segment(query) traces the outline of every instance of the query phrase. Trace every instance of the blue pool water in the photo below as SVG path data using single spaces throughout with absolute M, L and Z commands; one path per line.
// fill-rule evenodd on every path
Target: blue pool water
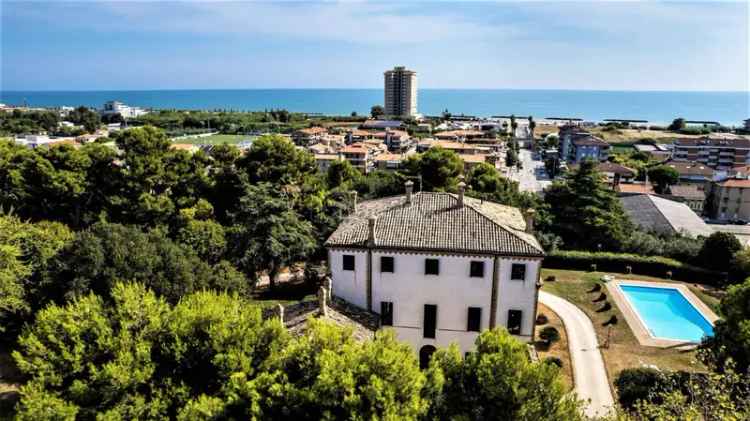
M 704 336 L 713 336 L 713 327 L 689 301 L 677 289 L 628 285 L 620 285 L 620 288 L 633 307 L 654 337 L 666 339 L 682 340 L 692 342 L 700 342 Z

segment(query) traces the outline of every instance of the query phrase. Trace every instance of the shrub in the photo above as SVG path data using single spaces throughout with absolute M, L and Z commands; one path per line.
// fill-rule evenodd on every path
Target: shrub
M 630 368 L 620 372 L 614 383 L 617 393 L 620 405 L 627 410 L 632 409 L 638 400 L 650 401 L 650 395 L 658 391 L 657 389 L 666 386 L 668 380 L 667 377 L 657 370 L 652 368 Z
M 556 327 L 549 326 L 542 329 L 539 335 L 540 338 L 548 343 L 552 344 L 551 343 L 559 341 L 560 337 L 560 334 Z
M 536 320 L 536 324 L 541 325 L 547 324 L 548 322 L 548 317 L 543 313 L 539 313 L 537 316 Z
M 544 359 L 544 363 L 551 364 L 561 368 L 563 367 L 563 361 L 559 358 L 554 356 L 550 356 Z
M 689 282 L 711 284 L 721 284 L 724 277 L 721 273 L 686 264 L 672 259 L 655 256 L 644 256 L 622 253 L 571 251 L 557 251 L 547 255 L 544 260 L 543 267 L 553 269 L 588 270 L 592 264 L 596 264 L 599 271 L 625 273 L 627 265 L 632 267 L 632 273 L 637 274 L 658 277 L 663 277 L 666 271 L 672 271 L 673 279 Z

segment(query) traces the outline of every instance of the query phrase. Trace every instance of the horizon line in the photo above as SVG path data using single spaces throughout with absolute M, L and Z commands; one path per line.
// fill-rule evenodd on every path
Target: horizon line
M 252 88 L 150 88 L 128 89 L 14 89 L 0 89 L 0 95 L 3 93 L 9 93 L 32 92 L 36 93 L 79 92 L 146 92 L 169 91 L 225 91 L 282 90 L 382 90 L 382 87 L 337 88 L 325 87 L 254 87 Z M 599 89 L 561 88 L 471 88 L 430 87 L 428 88 L 418 88 L 418 91 L 440 90 L 449 91 L 550 91 L 573 92 L 627 92 L 650 93 L 750 93 L 750 87 L 746 90 L 689 90 L 667 89 Z

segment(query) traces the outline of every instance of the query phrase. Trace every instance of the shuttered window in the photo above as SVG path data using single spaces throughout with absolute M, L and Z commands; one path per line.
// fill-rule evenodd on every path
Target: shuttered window
M 511 276 L 511 280 L 525 280 L 526 270 L 526 265 L 524 264 L 512 264 Z
M 428 275 L 439 275 L 439 260 L 437 259 L 425 259 L 425 274 Z
M 354 271 L 355 269 L 355 259 L 354 255 L 343 255 L 343 270 L 346 271 Z
M 381 308 L 380 317 L 382 326 L 393 326 L 393 303 L 389 302 L 381 301 Z
M 481 317 L 482 309 L 479 307 L 468 307 L 468 320 L 467 331 L 479 332 L 481 327 Z
M 394 271 L 394 257 L 386 256 L 382 256 L 380 259 L 380 263 L 381 272 L 386 272 L 393 273 Z
M 480 261 L 471 261 L 470 266 L 470 277 L 484 277 L 484 262 Z
M 437 309 L 437 305 L 428 304 L 424 304 L 424 338 L 435 338 L 436 327 Z

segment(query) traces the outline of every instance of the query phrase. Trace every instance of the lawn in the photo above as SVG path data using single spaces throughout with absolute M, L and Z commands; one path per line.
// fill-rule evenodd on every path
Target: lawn
M 559 317 L 547 307 L 540 303 L 538 307 L 538 314 L 544 314 L 548 319 L 547 324 L 539 324 L 536 326 L 537 332 L 548 326 L 555 327 L 560 333 L 560 337 L 559 341 L 553 343 L 547 348 L 541 341 L 534 344 L 541 361 L 548 357 L 557 357 L 564 363 L 560 371 L 564 382 L 568 388 L 572 390 L 574 385 L 574 381 L 572 371 L 572 365 L 569 352 L 567 336 L 564 325 Z
M 695 351 L 685 351 L 669 348 L 644 347 L 640 345 L 617 306 L 612 301 L 612 309 L 604 312 L 596 312 L 603 304 L 591 302 L 598 296 L 589 292 L 605 273 L 542 269 L 542 279 L 552 276 L 556 277 L 556 282 L 545 282 L 542 290 L 564 298 L 580 307 L 591 319 L 597 332 L 610 382 L 614 381 L 618 373 L 625 368 L 639 367 L 645 365 L 655 365 L 661 369 L 699 371 L 704 369 L 703 365 L 695 360 Z M 688 286 L 694 294 L 716 312 L 719 300 L 705 291 L 701 286 L 690 284 Z M 614 274 L 615 278 L 620 278 L 666 282 L 670 281 L 646 276 Z M 611 329 L 602 325 L 614 315 L 619 321 Z M 609 335 L 609 347 L 606 344 Z
M 193 137 L 172 139 L 174 143 L 185 144 L 202 144 L 206 145 L 209 144 L 214 145 L 225 144 L 237 144 L 244 140 L 252 139 L 256 136 L 242 135 L 218 134 L 206 137 Z

